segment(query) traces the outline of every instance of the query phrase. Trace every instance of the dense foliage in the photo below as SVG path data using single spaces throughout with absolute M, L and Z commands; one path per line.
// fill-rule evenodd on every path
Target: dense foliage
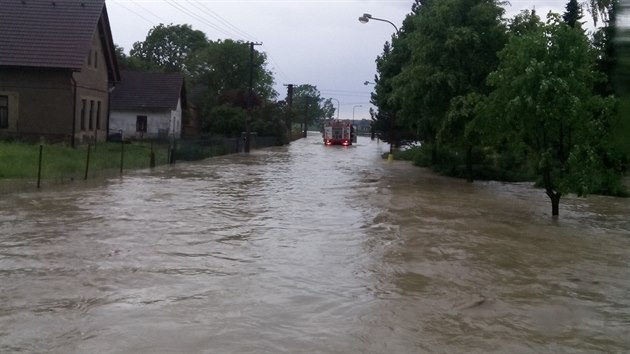
M 423 0 L 415 2 L 401 29 L 384 48 L 383 54 L 377 58 L 377 76 L 372 101 L 379 109 L 373 115 L 380 138 L 397 145 L 413 141 L 421 144 L 418 152 L 405 155 L 413 155 L 416 163 L 432 167 L 439 172 L 460 177 L 511 180 L 537 180 L 544 188 L 552 203 L 552 214 L 557 216 L 560 197 L 569 193 L 584 195 L 591 193 L 624 195 L 621 179 L 627 168 L 628 152 L 623 152 L 618 132 L 623 130 L 627 115 L 620 114 L 624 107 L 617 98 L 623 85 L 615 84 L 613 77 L 623 66 L 617 61 L 623 46 L 615 45 L 616 0 L 592 1 L 590 10 L 594 20 L 601 19 L 606 25 L 591 38 L 582 27 L 582 9 L 576 0 L 569 0 L 564 14 L 549 14 L 545 23 L 532 11 L 525 11 L 511 19 L 503 19 L 503 3 L 496 0 Z
M 199 119 L 203 134 L 233 137 L 239 136 L 248 127 L 260 135 L 277 136 L 281 142 L 287 142 L 292 119 L 298 119 L 298 115 L 290 113 L 290 107 L 284 102 L 276 102 L 277 94 L 273 88 L 274 80 L 272 72 L 267 67 L 267 58 L 265 53 L 257 50 L 249 43 L 231 40 L 208 40 L 203 32 L 194 29 L 189 25 L 165 25 L 161 24 L 150 29 L 144 41 L 134 43 L 129 56 L 125 55 L 123 48 L 116 47 L 119 64 L 127 70 L 181 72 L 186 75 L 191 110 L 187 113 Z M 315 86 L 303 85 L 314 90 L 305 94 L 313 94 L 307 116 L 310 123 L 316 123 L 324 116 L 330 116 L 334 110 L 330 100 L 321 99 Z M 297 89 L 298 97 L 301 91 Z

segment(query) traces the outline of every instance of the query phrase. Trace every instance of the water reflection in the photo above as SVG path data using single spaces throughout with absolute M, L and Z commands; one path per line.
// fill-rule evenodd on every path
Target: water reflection
M 527 184 L 473 183 L 441 177 L 401 162 L 387 163 L 378 156 L 389 148 L 364 138 L 351 148 L 324 147 L 316 136 L 292 145 L 140 172 L 90 185 L 76 184 L 38 192 L 9 194 L 0 201 L 0 352 L 118 353 L 137 352 L 339 352 L 622 352 L 630 349 L 628 335 L 630 308 L 627 259 L 630 253 L 630 201 L 602 197 L 564 198 L 559 221 L 550 219 L 547 197 Z

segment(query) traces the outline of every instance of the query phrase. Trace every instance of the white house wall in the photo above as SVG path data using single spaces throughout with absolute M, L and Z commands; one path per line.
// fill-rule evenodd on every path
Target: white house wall
M 181 138 L 181 106 L 178 100 L 178 102 L 176 110 L 157 112 L 127 111 L 110 111 L 110 117 L 109 130 L 110 134 L 114 134 L 123 131 L 123 135 L 125 139 L 133 138 L 142 139 L 164 137 L 164 134 L 177 139 Z M 147 116 L 147 129 L 146 133 L 136 132 L 136 126 L 137 116 Z
M 175 111 L 171 111 L 172 127 L 172 132 L 173 136 L 177 139 L 181 138 L 182 120 L 181 98 L 180 100 L 178 100 L 177 106 Z

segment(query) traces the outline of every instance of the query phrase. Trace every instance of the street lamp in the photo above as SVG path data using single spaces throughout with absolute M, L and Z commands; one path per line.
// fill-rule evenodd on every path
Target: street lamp
M 371 20 L 375 20 L 389 23 L 390 24 L 395 28 L 396 32 L 398 32 L 398 29 L 396 25 L 390 21 L 389 20 L 373 17 L 371 14 L 365 13 L 362 16 L 358 18 L 359 22 L 363 23 L 364 24 L 368 23 Z
M 361 23 L 365 24 L 369 22 L 371 20 L 375 20 L 389 23 L 390 24 L 395 28 L 397 34 L 399 32 L 398 28 L 395 24 L 388 20 L 374 17 L 371 14 L 365 13 L 362 16 L 358 18 Z M 390 152 L 388 156 L 388 161 L 392 161 L 393 159 L 393 146 L 394 148 L 393 141 L 391 142 L 390 143 Z M 367 81 L 363 84 L 366 85 L 370 83 Z M 391 125 L 391 120 L 390 123 Z
M 375 84 L 374 82 L 366 81 L 364 83 L 365 86 L 372 84 L 370 85 L 375 85 Z

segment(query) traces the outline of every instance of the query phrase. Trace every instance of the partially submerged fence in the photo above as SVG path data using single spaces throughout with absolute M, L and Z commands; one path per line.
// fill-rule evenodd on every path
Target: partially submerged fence
M 238 138 L 208 137 L 202 137 L 195 139 L 190 139 L 178 140 L 175 144 L 175 160 L 184 160 L 188 161 L 197 160 L 209 157 L 237 153 L 244 152 L 246 141 L 245 136 Z M 282 145 L 277 137 L 262 137 L 255 134 L 250 134 L 250 150 Z
M 214 156 L 243 152 L 245 148 L 245 138 L 201 137 L 200 138 L 171 141 L 124 141 L 84 145 L 73 149 L 62 144 L 42 145 L 19 144 L 24 151 L 24 157 L 14 161 L 15 167 L 27 170 L 12 177 L 7 177 L 15 181 L 22 181 L 27 184 L 31 184 L 35 179 L 37 188 L 42 187 L 42 181 L 55 184 L 64 183 L 81 179 L 86 180 L 93 177 L 122 175 L 124 170 L 150 168 L 157 165 L 172 164 L 178 161 L 187 161 L 198 160 Z M 260 137 L 252 133 L 250 143 L 251 150 L 280 145 L 280 141 L 275 137 Z

